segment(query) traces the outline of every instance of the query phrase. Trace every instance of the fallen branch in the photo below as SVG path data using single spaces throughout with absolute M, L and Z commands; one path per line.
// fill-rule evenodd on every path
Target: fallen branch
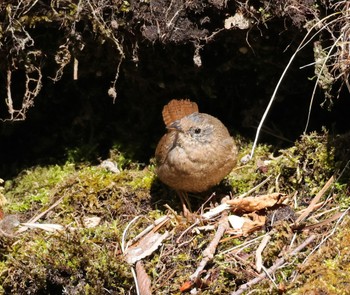
M 203 270 L 209 261 L 213 258 L 216 251 L 216 249 L 221 239 L 225 232 L 229 227 L 229 223 L 226 214 L 221 218 L 221 219 L 219 223 L 217 231 L 213 239 L 208 246 L 203 252 L 203 258 L 200 263 L 196 270 L 190 277 L 190 281 L 195 281 Z

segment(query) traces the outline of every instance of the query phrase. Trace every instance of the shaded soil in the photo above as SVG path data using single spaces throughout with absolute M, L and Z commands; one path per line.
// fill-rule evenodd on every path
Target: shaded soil
M 0 54 L 8 62 L 1 65 L 0 85 L 6 85 L 6 65 L 12 69 L 12 94 L 15 105 L 19 109 L 24 89 L 24 71 L 27 61 L 23 58 L 36 48 L 42 52 L 40 59 L 30 61 L 35 65 L 40 65 L 43 77 L 41 91 L 34 101 L 35 105 L 29 109 L 24 122 L 3 122 L 0 126 L 0 176 L 5 177 L 36 163 L 49 163 L 64 162 L 68 159 L 98 161 L 97 158 L 106 158 L 111 147 L 117 147 L 136 161 L 148 163 L 157 142 L 164 131 L 160 110 L 171 98 L 189 98 L 198 102 L 201 111 L 217 116 L 228 126 L 232 134 L 238 134 L 252 138 L 280 76 L 305 34 L 303 27 L 315 14 L 323 14 L 324 4 L 316 9 L 313 1 L 277 1 L 270 3 L 254 1 L 244 4 L 236 1 L 152 1 L 104 3 L 104 6 L 83 6 L 76 18 L 69 16 L 68 10 L 74 16 L 76 11 L 62 3 L 55 8 L 55 15 L 51 7 L 40 2 L 21 19 L 26 30 L 34 40 L 34 45 L 20 50 L 18 45 L 24 31 L 14 35 L 3 35 L 4 41 Z M 265 124 L 261 141 L 272 143 L 278 148 L 291 145 L 304 130 L 314 81 L 314 67 L 302 67 L 313 62 L 313 50 L 311 41 L 298 56 L 287 73 Z M 349 128 L 347 113 L 349 101 L 341 94 L 330 113 L 327 108 L 331 102 L 325 99 L 321 91 L 317 91 L 313 107 L 309 130 L 319 130 L 325 125 L 335 133 L 347 132 Z M 239 26 L 225 29 L 225 20 L 240 13 L 250 24 L 242 30 Z M 124 55 L 116 85 L 117 98 L 114 103 L 108 92 L 115 77 L 121 54 Z M 72 57 L 63 70 L 63 77 L 52 82 L 64 58 Z M 73 56 L 79 61 L 78 80 L 73 80 Z M 9 15 L 4 9 L 0 15 L 4 27 L 9 24 Z M 2 100 L 1 113 L 3 118 L 8 118 L 7 107 Z M 39 15 L 52 15 L 52 22 L 47 22 Z M 6 97 L 6 86 L 0 88 L 1 97 Z M 298 14 L 294 8 L 296 4 L 298 8 Z

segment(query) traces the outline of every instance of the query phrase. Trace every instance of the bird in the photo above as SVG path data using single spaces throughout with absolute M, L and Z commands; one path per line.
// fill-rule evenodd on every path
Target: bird
M 181 200 L 184 206 L 183 198 L 188 192 L 197 193 L 206 191 L 217 184 L 232 171 L 237 162 L 238 149 L 234 139 L 231 136 L 223 123 L 218 119 L 208 114 L 199 112 L 198 105 L 194 102 L 187 99 L 173 99 L 163 108 L 162 115 L 167 131 L 160 140 L 155 150 L 156 166 L 156 173 L 159 179 L 165 184 L 179 192 Z

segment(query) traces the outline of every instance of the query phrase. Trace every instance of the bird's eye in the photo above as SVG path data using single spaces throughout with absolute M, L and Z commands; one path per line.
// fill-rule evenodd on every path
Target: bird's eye
M 194 134 L 198 134 L 201 133 L 201 129 L 199 128 L 195 128 L 194 132 L 196 133 Z

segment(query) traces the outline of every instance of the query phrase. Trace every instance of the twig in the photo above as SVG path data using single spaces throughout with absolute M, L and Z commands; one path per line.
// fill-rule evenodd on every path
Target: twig
M 36 222 L 45 215 L 53 209 L 63 201 L 64 196 L 62 196 L 53 204 L 46 210 L 39 214 L 31 218 L 27 223 L 34 223 Z M 26 226 L 22 226 L 24 227 L 19 228 L 16 233 L 20 233 L 25 231 L 29 228 Z
M 177 238 L 176 243 L 177 244 L 179 244 L 181 239 L 182 239 L 182 238 L 186 233 L 197 225 L 199 224 L 199 219 L 197 218 L 194 223 L 181 233 L 181 235 Z
M 169 216 L 165 215 L 166 216 L 163 216 L 154 221 L 154 223 L 150 225 L 135 237 L 126 243 L 126 248 L 128 248 L 128 246 L 133 244 L 148 233 L 152 230 L 160 225 L 162 225 L 168 221 L 169 220 Z
M 236 249 L 241 248 L 248 247 L 252 245 L 253 243 L 258 242 L 256 241 L 263 238 L 268 234 L 264 234 L 266 235 L 259 236 L 253 239 L 247 241 L 241 244 L 228 249 L 224 251 L 220 252 L 220 254 L 225 254 L 230 252 Z
M 141 217 L 142 216 L 135 216 L 127 225 L 123 232 L 121 244 L 121 247 L 122 253 L 125 253 L 127 249 L 126 242 L 126 237 L 129 227 Z
M 344 217 L 345 215 L 349 213 L 350 209 L 350 207 L 348 207 L 341 215 L 334 226 L 331 232 L 325 237 L 322 240 L 309 254 L 304 260 L 303 263 L 305 263 L 310 256 L 312 254 L 326 241 L 335 233 L 335 229 L 336 230 L 338 225 Z
M 302 231 L 307 230 L 309 230 L 326 225 L 340 218 L 341 218 L 344 213 L 345 212 L 339 212 L 328 218 L 318 223 L 306 226 L 301 229 Z
M 267 274 L 271 274 L 275 272 L 279 267 L 283 265 L 286 259 L 287 258 L 279 258 L 275 263 L 275 264 L 268 269 L 263 273 L 245 284 L 241 285 L 238 290 L 230 293 L 230 295 L 239 295 L 246 291 L 251 287 L 255 285 L 267 277 Z M 313 241 L 316 237 L 316 235 L 312 235 L 296 248 L 289 254 L 290 257 L 295 255 L 303 249 Z
M 256 268 L 259 273 L 260 273 L 263 267 L 262 256 L 262 252 L 266 246 L 269 241 L 270 241 L 271 237 L 270 235 L 269 235 L 264 236 L 264 237 L 256 251 Z
M 135 282 L 136 292 L 137 295 L 141 295 L 139 288 L 137 279 L 137 275 L 134 268 L 132 267 L 131 266 L 131 271 Z
M 317 75 L 317 79 L 314 86 L 310 101 L 308 114 L 306 123 L 304 131 L 305 134 L 307 131 L 311 117 L 311 112 L 314 100 L 317 87 L 321 78 L 323 72 L 326 66 L 326 64 L 330 57 L 332 50 L 338 46 L 339 46 L 339 42 L 342 37 L 343 36 L 339 36 L 335 42 L 333 44 L 327 55 L 324 59 L 324 61 L 320 69 L 319 70 L 319 74 Z M 317 65 L 317 60 L 316 63 Z M 316 70 L 316 65 L 315 68 Z
M 195 272 L 190 276 L 190 281 L 194 281 L 198 278 L 200 274 L 204 269 L 207 264 L 214 256 L 217 247 L 221 239 L 225 232 L 229 227 L 229 223 L 227 218 L 227 214 L 223 214 L 223 215 L 219 223 L 217 231 L 213 239 L 208 246 L 203 252 L 203 258 L 197 268 Z
M 256 134 L 249 158 L 250 159 L 253 157 L 262 127 L 266 118 L 275 99 L 278 90 L 288 70 L 296 56 L 305 46 L 308 42 L 306 42 L 307 38 L 309 37 L 310 33 L 327 19 L 331 17 L 331 15 L 329 15 L 316 23 L 312 26 L 303 39 L 300 43 L 298 47 L 290 59 L 281 76 L 270 99 L 270 100 L 262 117 L 258 126 Z M 329 23 L 324 26 L 318 31 L 309 38 L 310 41 L 321 31 L 329 25 Z
M 197 212 L 201 212 L 202 215 L 204 211 L 204 206 L 210 202 L 212 198 L 216 196 L 216 194 L 214 191 L 207 200 L 204 200 L 206 201 L 202 204 L 200 208 Z
M 295 222 L 295 224 L 298 224 L 304 220 L 309 214 L 309 213 L 313 211 L 315 206 L 319 200 L 325 193 L 333 183 L 334 181 L 334 176 L 332 176 L 323 187 L 317 194 L 313 199 L 305 211 L 299 216 Z
M 322 201 L 320 202 L 316 204 L 315 203 L 314 210 L 317 210 L 329 202 L 330 201 Z M 314 215 L 312 216 L 316 218 L 321 216 L 325 214 L 325 213 L 329 213 L 329 211 L 333 211 L 338 209 L 338 207 L 334 208 L 333 208 L 329 210 L 322 212 L 316 215 Z M 297 212 L 300 214 L 301 214 L 307 210 L 307 208 L 304 208 Z
M 5 100 L 5 101 L 7 105 L 9 114 L 11 115 L 11 120 L 13 117 L 14 112 L 13 103 L 11 89 L 12 76 L 12 72 L 8 67 L 7 74 L 7 86 L 6 88 L 7 92 L 7 96 Z
M 264 180 L 260 183 L 248 191 L 244 193 L 237 197 L 240 198 L 238 199 L 243 198 L 252 193 L 256 190 L 263 186 L 265 183 L 269 181 L 272 176 L 271 174 L 270 176 L 269 176 Z
M 74 60 L 73 75 L 73 79 L 74 81 L 78 80 L 78 68 L 79 62 L 77 58 L 75 57 L 74 56 Z

